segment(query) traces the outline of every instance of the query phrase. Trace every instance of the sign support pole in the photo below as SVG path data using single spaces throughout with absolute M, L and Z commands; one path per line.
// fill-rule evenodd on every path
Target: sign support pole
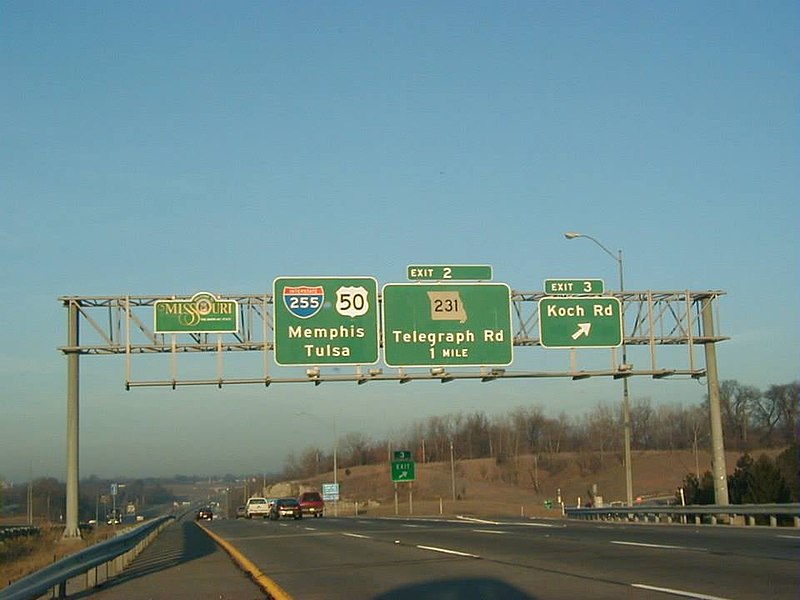
M 727 483 L 726 462 L 725 458 L 719 385 L 716 356 L 715 342 L 708 342 L 704 345 L 706 363 L 712 449 L 712 466 L 714 481 L 715 504 L 729 506 L 729 497 Z M 704 337 L 713 337 L 714 330 L 712 306 L 709 299 L 702 299 L 701 304 L 701 311 Z
M 63 539 L 81 539 L 78 523 L 79 491 L 79 472 L 78 468 L 79 442 L 79 349 L 79 313 L 76 301 L 69 301 L 68 310 L 68 346 L 72 349 L 67 355 L 67 468 L 66 493 L 66 518 Z

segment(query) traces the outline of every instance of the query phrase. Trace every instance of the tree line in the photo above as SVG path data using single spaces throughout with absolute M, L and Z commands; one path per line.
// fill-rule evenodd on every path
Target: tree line
M 445 462 L 453 456 L 458 459 L 493 458 L 499 463 L 526 455 L 553 457 L 565 452 L 582 452 L 595 470 L 609 460 L 619 460 L 623 449 L 623 417 L 621 404 L 599 404 L 582 415 L 570 416 L 563 412 L 555 416 L 547 416 L 541 406 L 518 407 L 506 414 L 491 417 L 482 412 L 450 414 L 430 417 L 414 423 L 403 433 L 397 434 L 390 440 L 376 440 L 361 432 L 350 432 L 338 440 L 338 467 L 344 468 L 390 461 L 392 450 L 412 450 L 417 462 Z M 800 382 L 770 386 L 764 391 L 729 379 L 720 383 L 721 413 L 726 450 L 745 451 L 756 448 L 786 447 L 794 443 L 798 425 L 798 399 L 800 395 Z M 671 450 L 707 448 L 710 442 L 709 402 L 707 396 L 701 404 L 688 406 L 676 403 L 655 405 L 648 397 L 631 401 L 631 447 L 635 450 Z M 291 479 L 310 477 L 333 469 L 333 454 L 331 450 L 312 446 L 286 457 L 282 476 Z
M 796 442 L 772 460 L 765 453 L 754 459 L 747 451 L 738 459 L 734 473 L 727 478 L 730 504 L 760 504 L 798 502 L 800 498 L 800 473 L 798 447 Z M 690 473 L 685 477 L 682 488 L 686 504 L 697 504 L 706 505 L 715 503 L 714 479 L 711 471 L 707 471 L 700 477 Z

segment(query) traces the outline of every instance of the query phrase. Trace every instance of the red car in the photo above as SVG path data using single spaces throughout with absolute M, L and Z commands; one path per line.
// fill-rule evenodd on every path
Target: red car
M 324 501 L 318 492 L 313 491 L 309 492 L 304 492 L 299 495 L 298 499 L 303 515 L 313 515 L 315 518 L 323 516 L 324 510 Z
M 277 520 L 282 517 L 291 517 L 295 519 L 301 519 L 302 515 L 301 508 L 296 498 L 278 498 L 271 506 L 269 516 L 270 520 Z

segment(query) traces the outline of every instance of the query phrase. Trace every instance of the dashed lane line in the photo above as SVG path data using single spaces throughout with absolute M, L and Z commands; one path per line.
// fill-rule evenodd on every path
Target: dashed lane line
M 730 600 L 727 598 L 704 594 L 697 593 L 689 591 L 653 586 L 645 584 L 631 584 L 632 587 L 636 588 L 665 593 L 677 596 L 699 600 Z

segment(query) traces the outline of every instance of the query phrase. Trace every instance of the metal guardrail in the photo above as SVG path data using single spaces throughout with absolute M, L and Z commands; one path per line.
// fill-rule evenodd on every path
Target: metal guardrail
M 668 505 L 652 505 L 628 507 L 595 507 L 591 508 L 565 507 L 563 512 L 567 517 L 588 520 L 640 521 L 647 522 L 673 522 L 701 524 L 705 522 L 712 524 L 723 523 L 754 526 L 759 521 L 768 521 L 770 526 L 777 526 L 780 518 L 792 521 L 794 528 L 800 528 L 800 504 L 750 504 L 748 505 L 692 505 L 688 506 Z
M 145 523 L 132 530 L 71 555 L 43 569 L 13 583 L 0 591 L 0 600 L 34 600 L 58 587 L 58 598 L 66 598 L 66 581 L 87 573 L 87 587 L 93 587 L 97 582 L 97 573 L 92 577 L 91 571 L 100 565 L 108 563 L 112 566 L 113 574 L 117 573 L 152 541 L 160 531 L 175 519 L 175 515 L 166 515 Z

